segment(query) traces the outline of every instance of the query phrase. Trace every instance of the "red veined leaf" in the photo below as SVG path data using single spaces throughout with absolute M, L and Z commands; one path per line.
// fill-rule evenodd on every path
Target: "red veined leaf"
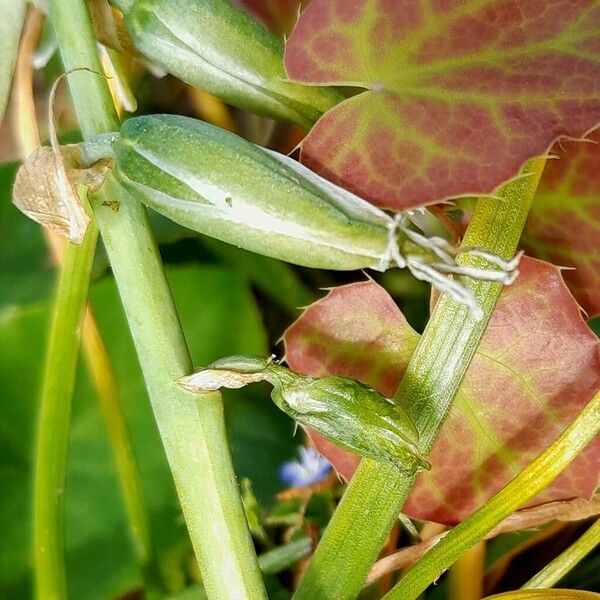
M 521 264 L 521 274 L 513 285 L 504 289 L 479 349 L 469 369 L 430 457 L 433 470 L 421 474 L 404 510 L 411 517 L 451 524 L 461 521 L 507 483 L 547 446 L 558 437 L 600 387 L 600 343 L 582 318 L 577 304 L 565 286 L 559 269 L 545 262 L 525 257 Z M 373 386 L 387 396 L 393 395 L 418 339 L 386 291 L 373 281 L 338 287 L 320 301 L 310 306 L 285 334 L 286 358 L 291 368 L 299 372 L 319 376 L 330 373 L 353 377 Z M 554 483 L 530 504 L 538 504 L 553 500 L 590 496 L 597 486 L 600 467 L 600 439 L 590 445 Z M 314 437 L 318 447 L 348 479 L 359 459 Z
M 392 397 L 420 336 L 412 329 L 386 290 L 369 280 L 364 282 L 350 284 L 332 289 L 325 298 L 309 306 L 302 315 L 284 334 L 286 352 L 285 359 L 292 369 L 300 373 L 315 376 L 323 376 L 327 374 L 348 375 L 374 387 L 387 396 Z
M 600 129 L 583 142 L 563 142 L 553 150 L 559 160 L 548 160 L 525 229 L 523 243 L 533 255 L 562 266 L 574 267 L 576 270 L 565 270 L 563 274 L 567 284 L 581 305 L 590 317 L 600 315 Z
M 280 35 L 287 34 L 292 30 L 302 6 L 308 4 L 308 0 L 232 0 L 233 4 L 245 9 L 254 16 L 275 34 Z
M 367 90 L 345 101 L 321 117 L 302 144 L 302 160 L 313 169 L 380 206 L 398 210 L 427 204 L 451 197 L 486 194 L 516 175 L 525 160 L 545 153 L 559 136 L 581 136 L 600 122 L 600 4 L 592 0 L 314 0 L 302 14 L 286 46 L 285 63 L 289 76 L 298 82 L 357 86 Z

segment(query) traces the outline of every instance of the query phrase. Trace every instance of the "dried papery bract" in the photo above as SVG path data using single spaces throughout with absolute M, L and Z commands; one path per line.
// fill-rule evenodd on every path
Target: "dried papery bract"
M 51 146 L 37 148 L 26 160 L 18 171 L 13 190 L 13 204 L 30 218 L 75 244 L 80 244 L 83 240 L 90 221 L 76 188 L 81 185 L 89 190 L 95 190 L 102 184 L 110 168 L 108 159 L 101 159 L 88 168 L 84 168 L 80 147 L 76 145 L 60 146 L 57 135 L 54 114 L 54 102 L 58 84 L 68 73 L 58 78 L 52 88 L 49 99 L 49 133 Z
M 98 40 L 102 43 L 122 53 L 133 55 L 139 55 L 124 25 L 122 15 L 116 9 L 112 8 L 106 0 L 88 0 L 88 5 L 95 34 Z
M 74 243 L 78 244 L 82 242 L 86 230 L 89 224 L 89 217 L 87 216 L 75 189 L 72 185 L 62 186 L 56 176 L 55 165 L 56 161 L 53 150 L 49 147 L 40 147 L 33 152 L 23 164 L 17 174 L 13 191 L 13 204 L 22 212 L 34 221 Z
M 224 387 L 236 389 L 257 381 L 266 381 L 273 385 L 272 398 L 276 405 L 300 424 L 316 431 L 333 443 L 354 453 L 380 461 L 391 463 L 401 470 L 428 469 L 430 465 L 420 452 L 418 433 L 403 409 L 371 388 L 349 378 L 330 376 L 316 378 L 300 375 L 276 363 L 270 358 L 239 356 L 233 356 L 218 360 L 204 369 L 178 380 L 181 386 L 194 393 L 203 393 Z

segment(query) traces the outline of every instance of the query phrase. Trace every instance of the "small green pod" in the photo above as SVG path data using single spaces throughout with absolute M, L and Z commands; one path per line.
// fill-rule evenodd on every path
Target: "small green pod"
M 226 0 L 137 0 L 125 12 L 125 24 L 135 46 L 145 56 L 190 85 L 203 89 L 231 104 L 254 113 L 295 123 L 307 129 L 325 112 L 344 99 L 339 91 L 332 88 L 305 86 L 288 81 L 283 64 L 283 42 Z
M 379 461 L 389 462 L 402 470 L 429 469 L 430 465 L 420 450 L 418 433 L 409 417 L 401 407 L 384 397 L 375 390 L 352 379 L 336 376 L 316 378 L 300 375 L 265 358 L 249 356 L 232 356 L 218 360 L 207 367 L 178 381 L 184 388 L 196 393 L 216 390 L 223 387 L 236 389 L 253 382 L 267 381 L 273 385 L 272 398 L 276 405 L 299 423 L 312 429 L 333 443 L 353 453 Z
M 114 142 L 114 175 L 137 199 L 166 217 L 192 230 L 254 252 L 303 266 L 340 270 L 367 268 L 382 270 L 390 267 L 398 257 L 393 219 L 386 213 L 351 193 L 329 182 L 290 158 L 257 146 L 236 135 L 201 121 L 173 115 L 151 115 L 126 120 Z
M 422 469 L 429 469 L 430 465 L 420 452 L 418 434 L 412 422 L 402 409 L 373 389 L 354 380 L 336 376 L 326 376 L 315 379 L 306 377 L 294 384 L 284 383 L 274 383 L 272 398 L 281 409 L 299 423 L 312 429 L 331 442 L 353 453 L 379 461 L 391 462 L 403 471 L 415 465 Z

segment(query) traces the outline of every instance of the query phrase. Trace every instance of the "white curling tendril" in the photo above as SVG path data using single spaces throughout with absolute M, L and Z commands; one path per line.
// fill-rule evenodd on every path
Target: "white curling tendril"
M 459 302 L 468 306 L 474 317 L 478 320 L 483 319 L 483 312 L 470 289 L 449 275 L 455 275 L 472 278 L 481 281 L 499 282 L 505 285 L 511 285 L 519 274 L 517 267 L 523 254 L 519 252 L 515 257 L 508 261 L 486 250 L 474 247 L 455 248 L 444 238 L 437 236 L 428 237 L 410 227 L 410 222 L 416 222 L 412 210 L 395 215 L 389 226 L 388 246 L 379 266 L 384 270 L 393 264 L 401 268 L 407 267 L 416 278 L 428 282 L 441 292 L 446 293 Z M 428 261 L 419 256 L 405 256 L 401 253 L 398 241 L 399 232 L 416 245 L 430 252 L 438 260 Z M 493 269 L 458 264 L 455 258 L 461 254 L 466 254 L 483 259 L 497 268 Z

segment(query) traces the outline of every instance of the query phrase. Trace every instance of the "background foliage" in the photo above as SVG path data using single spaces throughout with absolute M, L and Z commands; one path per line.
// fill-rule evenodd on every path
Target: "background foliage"
M 313 1 L 288 42 L 285 61 L 291 78 L 308 83 L 343 84 L 349 98 L 325 115 L 302 143 L 302 161 L 387 209 L 417 206 L 452 197 L 490 192 L 516 172 L 525 159 L 544 152 L 560 133 L 580 137 L 599 121 L 598 93 L 585 91 L 600 78 L 597 57 L 592 56 L 589 27 L 598 10 L 594 3 L 522 2 L 522 11 L 531 11 L 526 32 L 515 46 L 521 24 L 502 2 L 489 0 L 428 22 L 420 12 L 427 2 L 411 2 L 413 40 L 398 22 L 380 24 L 388 2 Z M 597 240 L 600 216 L 600 140 L 596 132 L 586 142 L 561 142 L 551 150 L 562 159 L 548 162 L 522 240 L 530 255 L 578 270 L 561 272 L 548 264 L 526 258 L 518 283 L 505 291 L 433 455 L 434 471 L 422 476 L 405 510 L 416 524 L 393 529 L 386 553 L 416 541 L 416 529 L 434 527 L 421 521 L 458 523 L 546 447 L 577 414 L 599 385 L 598 345 L 600 284 Z M 428 318 L 429 288 L 404 272 L 392 271 L 367 280 L 362 272 L 337 273 L 297 268 L 204 238 L 153 215 L 151 219 L 195 365 L 203 365 L 226 354 L 284 354 L 293 369 L 318 376 L 332 371 L 364 380 L 391 397 Z M 41 231 L 9 204 L 17 163 L 8 120 L 0 131 L 0 361 L 0 598 L 23 600 L 31 597 L 31 485 L 33 440 L 48 317 L 55 277 Z M 72 416 L 67 487 L 67 564 L 70 596 L 83 600 L 141 597 L 144 578 L 135 558 L 106 432 L 85 367 L 79 369 Z M 303 439 L 290 420 L 271 404 L 265 387 L 255 386 L 225 395 L 226 419 L 237 476 L 252 483 L 244 486 L 247 514 L 258 551 L 265 552 L 292 540 L 316 540 L 331 517 L 344 485 L 334 476 L 309 492 L 291 493 L 278 476 L 280 465 L 294 456 Z M 105 251 L 98 248 L 90 296 L 114 366 L 141 475 L 157 552 L 163 598 L 203 598 L 199 575 Z M 169 76 L 157 80 L 136 62 L 128 66 L 140 113 L 173 112 L 217 122 L 256 142 L 288 153 L 303 137 L 302 131 L 231 108 Z M 532 531 L 501 535 L 488 543 L 483 573 L 489 593 L 517 588 L 581 534 L 584 526 L 551 524 Z M 591 496 L 596 489 L 599 442 L 594 443 L 538 502 Z M 279 35 L 291 32 L 299 2 L 237 1 Z M 288 598 L 304 566 L 302 553 L 266 577 L 271 598 Z M 565 577 L 564 586 L 600 592 L 597 550 Z M 56 56 L 37 76 L 37 95 L 42 106 L 60 66 Z M 352 474 L 358 460 L 316 441 L 345 478 Z M 444 218 L 460 235 L 472 209 L 468 199 L 459 201 Z M 451 574 L 425 593 L 428 600 L 452 595 Z M 66 96 L 60 96 L 63 131 L 76 126 Z M 393 583 L 386 578 L 362 592 L 362 598 L 376 598 Z M 509 390 L 512 404 L 498 403 L 498 390 Z M 478 67 L 483 52 L 491 64 L 486 71 Z M 368 19 L 357 20 L 358 9 L 366 6 Z M 588 325 L 581 315 L 576 300 L 587 311 Z M 573 96 L 586 106 L 574 110 Z

